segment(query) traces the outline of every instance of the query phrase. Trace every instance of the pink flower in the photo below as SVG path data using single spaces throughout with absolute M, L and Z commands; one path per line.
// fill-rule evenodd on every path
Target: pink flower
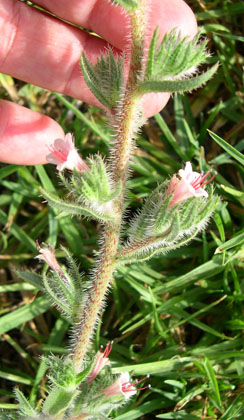
M 128 399 L 132 396 L 136 394 L 136 392 L 140 390 L 147 389 L 151 386 L 149 385 L 148 385 L 142 388 L 137 388 L 133 385 L 136 385 L 143 381 L 150 376 L 148 375 L 139 381 L 131 382 L 130 381 L 130 377 L 128 372 L 123 372 L 120 376 L 114 383 L 103 390 L 101 392 L 103 395 L 104 393 L 107 398 L 114 396 L 122 396 L 126 399 Z
M 38 258 L 46 262 L 50 267 L 52 269 L 58 271 L 61 275 L 62 273 L 61 268 L 54 254 L 54 249 L 50 246 L 46 246 L 42 248 L 41 248 L 39 244 L 37 242 L 37 245 L 39 249 L 39 255 L 35 258 Z
M 108 357 L 112 349 L 112 346 L 113 342 L 107 344 L 105 349 L 104 352 L 101 352 L 100 350 L 97 352 L 96 359 L 93 369 L 91 373 L 88 377 L 88 382 L 90 386 L 91 383 L 94 379 L 99 373 L 109 362 L 109 361 Z
M 48 162 L 57 165 L 57 170 L 62 171 L 65 169 L 73 170 L 75 169 L 79 172 L 85 171 L 89 169 L 87 165 L 82 159 L 78 153 L 76 148 L 75 148 L 73 139 L 71 133 L 68 133 L 65 137 L 65 139 L 56 139 L 53 145 L 50 146 L 49 149 L 51 152 L 46 158 Z
M 173 194 L 170 203 L 170 207 L 174 207 L 181 202 L 186 200 L 192 197 L 208 197 L 208 193 L 203 187 L 210 182 L 215 176 L 214 174 L 210 179 L 206 181 L 210 173 L 210 170 L 204 175 L 198 173 L 192 170 L 192 166 L 190 162 L 186 162 L 185 169 L 179 170 L 178 175 L 174 175 L 171 179 L 169 186 L 166 192 L 166 198 Z

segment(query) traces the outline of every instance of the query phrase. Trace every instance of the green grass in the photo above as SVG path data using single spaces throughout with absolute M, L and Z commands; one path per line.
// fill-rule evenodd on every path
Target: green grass
M 221 65 L 217 75 L 202 89 L 186 96 L 175 96 L 161 114 L 151 119 L 138 139 L 138 147 L 133 162 L 133 171 L 128 198 L 131 214 L 139 208 L 143 200 L 159 182 L 167 178 L 181 167 L 183 161 L 189 160 L 202 169 L 214 168 L 217 173 L 214 183 L 221 200 L 216 213 L 206 232 L 199 236 L 187 246 L 153 259 L 146 263 L 120 268 L 114 277 L 114 282 L 102 320 L 95 337 L 94 350 L 109 340 L 115 340 L 111 356 L 113 372 L 129 371 L 136 376 L 151 374 L 151 388 L 140 393 L 112 417 L 118 420 L 149 419 L 153 418 L 194 420 L 201 419 L 244 419 L 244 338 L 243 334 L 244 324 L 243 306 L 244 292 L 243 160 L 244 141 L 243 132 L 243 111 L 244 107 L 242 67 L 244 60 L 240 50 L 243 46 L 242 23 L 244 7 L 242 2 L 225 0 L 188 0 L 189 4 L 197 15 L 200 28 L 210 39 L 209 46 L 212 52 L 211 63 L 219 60 Z M 2 226 L 0 234 L 0 299 L 1 367 L 0 408 L 16 409 L 12 387 L 17 386 L 27 395 L 31 394 L 31 401 L 40 403 L 46 389 L 46 366 L 39 356 L 51 351 L 58 354 L 66 353 L 69 326 L 37 291 L 16 277 L 16 269 L 27 266 L 40 272 L 42 267 L 34 258 L 37 253 L 35 240 L 69 246 L 86 274 L 90 270 L 97 248 L 97 224 L 65 216 L 57 219 L 56 214 L 43 203 L 39 195 L 39 185 L 51 192 L 61 193 L 54 166 L 22 167 L 15 165 L 0 165 L 0 222 Z M 109 138 L 109 130 L 104 116 L 98 109 L 80 104 L 75 100 L 50 93 L 43 106 L 42 89 L 20 83 L 2 75 L 0 81 L 0 97 L 10 100 L 13 87 L 26 106 L 45 112 L 46 106 L 54 110 L 66 132 L 74 131 L 79 149 L 84 157 L 97 152 L 106 155 Z M 60 249 L 57 254 L 62 259 L 63 255 Z

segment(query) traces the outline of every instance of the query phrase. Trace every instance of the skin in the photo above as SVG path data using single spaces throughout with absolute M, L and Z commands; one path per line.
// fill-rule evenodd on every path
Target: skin
M 0 38 L 1 42 L 0 57 L 0 72 L 30 83 L 74 97 L 93 105 L 100 106 L 87 87 L 82 76 L 79 63 L 80 56 L 84 50 L 89 59 L 95 62 L 98 56 L 110 45 L 119 53 L 126 49 L 129 29 L 126 15 L 121 8 L 114 5 L 107 0 L 70 0 L 67 8 L 67 0 L 35 0 L 36 4 L 50 11 L 60 18 L 90 30 L 100 36 L 99 38 L 37 10 L 19 1 L 13 0 L 0 0 Z M 5 162 L 25 165 L 46 163 L 46 157 L 49 152 L 48 147 L 56 138 L 64 138 L 64 133 L 61 127 L 49 117 L 4 100 L 0 100 L 0 161 Z M 193 36 L 197 31 L 196 20 L 193 13 L 187 4 L 182 0 L 151 0 L 149 13 L 148 42 L 156 25 L 159 27 L 159 32 L 162 37 L 174 27 L 178 27 L 184 36 Z M 152 116 L 165 106 L 169 98 L 169 93 L 145 95 L 143 100 L 144 112 L 147 117 Z

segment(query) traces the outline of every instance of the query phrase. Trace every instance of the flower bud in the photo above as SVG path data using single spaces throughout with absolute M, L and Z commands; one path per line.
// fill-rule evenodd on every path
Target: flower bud
M 36 258 L 40 258 L 39 259 L 44 261 L 48 264 L 51 269 L 55 270 L 59 273 L 62 274 L 62 271 L 60 266 L 55 256 L 53 247 L 49 246 L 45 246 L 41 248 L 41 247 L 38 243 L 37 245 L 39 249 L 39 256 L 38 254 Z
M 100 350 L 97 352 L 96 359 L 93 369 L 91 373 L 88 377 L 88 382 L 90 386 L 91 383 L 103 368 L 108 364 L 109 364 L 109 360 L 108 357 L 112 349 L 112 342 L 108 343 L 103 353 Z

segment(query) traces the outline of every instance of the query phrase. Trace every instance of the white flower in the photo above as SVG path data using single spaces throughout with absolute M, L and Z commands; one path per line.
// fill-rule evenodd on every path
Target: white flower
M 129 399 L 132 395 L 136 394 L 137 390 L 134 386 L 134 385 L 135 384 L 130 382 L 130 377 L 128 372 L 123 372 L 119 377 L 114 383 L 101 391 L 107 398 L 114 396 L 122 396 L 126 399 Z

